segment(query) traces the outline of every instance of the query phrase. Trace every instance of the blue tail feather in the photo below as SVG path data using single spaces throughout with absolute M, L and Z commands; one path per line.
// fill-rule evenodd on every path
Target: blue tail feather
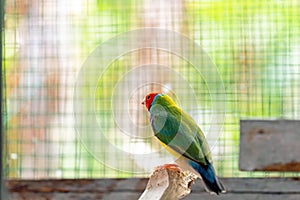
M 215 174 L 215 171 L 213 166 L 211 163 L 207 165 L 202 165 L 193 161 L 190 161 L 190 165 L 200 174 L 205 185 L 207 190 L 208 190 L 217 194 L 226 192 L 225 188 L 221 182 L 220 182 Z

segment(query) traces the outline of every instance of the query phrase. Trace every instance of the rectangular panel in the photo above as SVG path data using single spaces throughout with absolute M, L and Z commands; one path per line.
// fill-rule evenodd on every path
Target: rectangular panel
M 239 164 L 239 169 L 245 171 L 295 171 L 300 172 L 300 121 L 298 120 L 240 120 L 240 141 Z

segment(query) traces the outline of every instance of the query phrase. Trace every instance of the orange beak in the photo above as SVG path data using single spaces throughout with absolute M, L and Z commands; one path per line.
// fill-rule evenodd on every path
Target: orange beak
M 140 103 L 143 105 L 145 104 L 145 99 Z

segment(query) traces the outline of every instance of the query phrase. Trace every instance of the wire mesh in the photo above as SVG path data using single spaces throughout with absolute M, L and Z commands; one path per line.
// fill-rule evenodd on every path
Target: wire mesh
M 152 64 L 170 67 L 163 73 L 154 72 L 157 80 L 167 80 L 170 84 L 146 85 L 146 90 L 162 90 L 168 92 L 176 98 L 175 90 L 182 95 L 177 100 L 196 120 L 206 133 L 213 123 L 222 127 L 221 131 L 210 138 L 215 141 L 213 151 L 214 164 L 218 175 L 228 177 L 251 176 L 282 176 L 299 175 L 295 173 L 275 173 L 239 172 L 238 164 L 239 120 L 253 118 L 276 118 L 299 119 L 300 107 L 300 3 L 296 0 L 284 1 L 272 0 L 242 1 L 178 0 L 174 1 L 94 0 L 53 0 L 31 1 L 7 0 L 5 7 L 5 28 L 3 40 L 2 82 L 3 104 L 2 121 L 4 125 L 5 173 L 8 178 L 74 178 L 146 176 L 149 172 L 149 163 L 156 159 L 162 163 L 170 160 L 164 153 L 155 154 L 161 149 L 150 136 L 142 139 L 133 126 L 129 135 L 124 134 L 119 126 L 128 126 L 128 120 L 135 122 L 135 126 L 146 126 L 148 118 L 145 110 L 137 104 L 145 90 L 136 88 L 135 92 L 127 94 L 128 100 L 124 102 L 123 98 L 128 88 L 143 81 L 153 71 L 142 68 Z M 96 78 L 95 107 L 93 111 L 74 106 L 74 89 L 80 75 L 80 71 L 91 54 L 97 47 L 112 38 L 120 36 L 125 32 L 147 27 L 156 27 L 181 33 L 202 47 L 215 65 L 219 73 L 208 78 L 200 74 L 188 60 L 160 49 L 134 49 L 117 57 L 107 66 L 97 65 L 89 76 Z M 75 129 L 78 124 L 74 117 L 80 109 L 83 113 L 81 120 L 86 121 L 90 113 L 97 115 L 96 123 L 100 124 L 104 133 L 102 137 L 91 131 L 87 131 L 84 136 L 79 137 Z M 212 99 L 211 87 L 217 87 L 216 76 L 220 76 L 225 89 L 224 99 Z M 99 57 L 120 51 L 121 46 L 116 45 L 98 54 Z M 222 123 L 211 121 L 212 116 L 221 114 L 226 111 L 226 116 Z M 127 153 L 121 157 L 117 150 L 108 148 L 106 143 L 111 143 L 115 148 Z M 224 105 L 224 109 L 219 113 L 212 107 L 216 105 Z M 129 107 L 129 119 L 123 117 L 125 107 Z M 96 77 L 102 67 L 106 67 L 100 77 Z M 129 72 L 136 75 L 126 79 Z M 114 123 L 117 118 L 121 118 L 120 124 Z M 86 128 L 95 126 L 86 122 Z M 89 91 L 88 87 L 83 88 L 81 92 Z M 193 88 L 193 94 L 189 91 L 189 87 Z M 136 156 L 141 153 L 145 158 Z M 172 41 L 176 44 L 181 41 Z

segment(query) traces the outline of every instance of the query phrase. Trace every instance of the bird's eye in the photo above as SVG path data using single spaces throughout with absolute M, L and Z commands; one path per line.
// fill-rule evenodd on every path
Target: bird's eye
M 150 99 L 150 95 L 149 96 L 148 94 L 147 99 Z

